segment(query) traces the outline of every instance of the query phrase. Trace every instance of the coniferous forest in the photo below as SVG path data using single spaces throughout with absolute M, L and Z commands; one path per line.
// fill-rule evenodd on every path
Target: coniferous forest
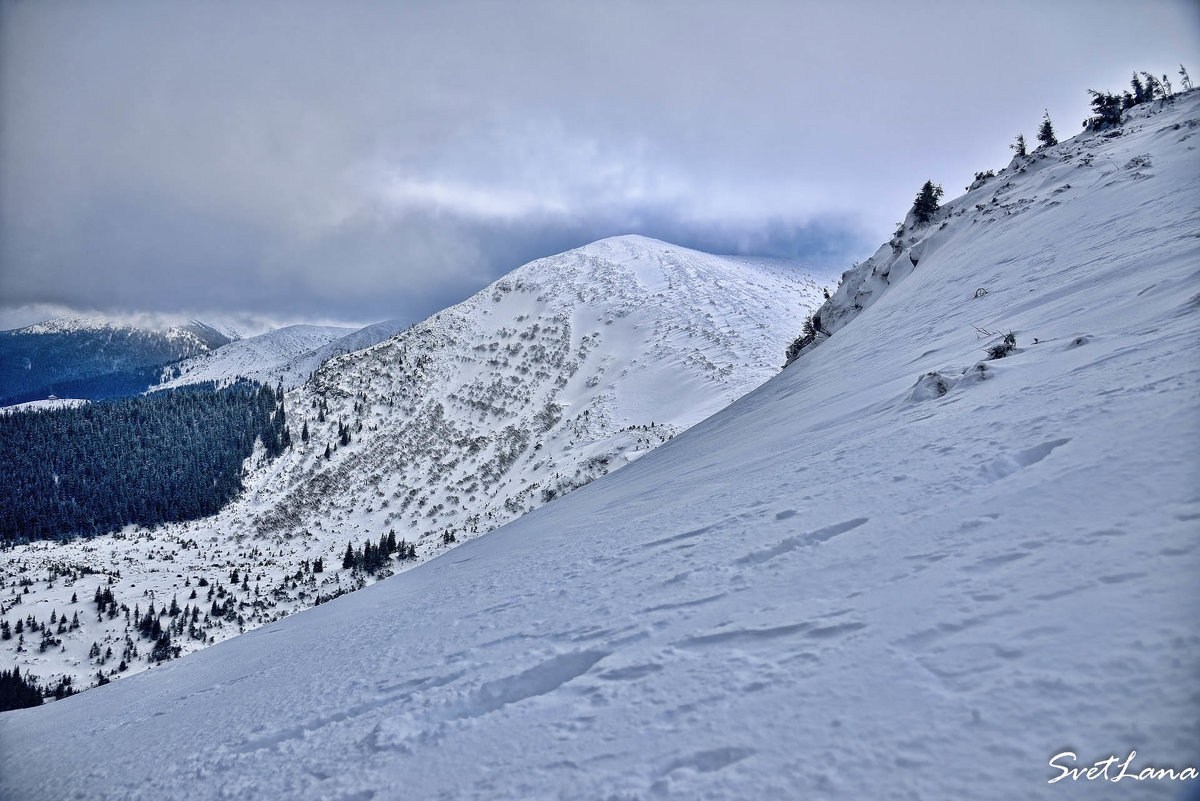
M 261 438 L 268 457 L 274 457 L 291 444 L 280 394 L 266 386 L 243 383 L 219 390 L 208 385 L 111 400 L 70 408 L 0 414 L 0 542 L 102 534 L 133 523 L 148 525 L 194 519 L 215 513 L 242 489 L 243 463 Z

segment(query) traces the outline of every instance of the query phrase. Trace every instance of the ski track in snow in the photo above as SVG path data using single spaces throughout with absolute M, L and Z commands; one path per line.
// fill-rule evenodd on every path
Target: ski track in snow
M 1163 114 L 1136 116 L 1117 138 L 1084 133 L 947 205 L 948 226 L 924 231 L 916 267 L 873 286 L 873 302 L 776 378 L 631 465 L 414 570 L 189 657 L 50 706 L 0 715 L 0 795 L 24 798 L 476 798 L 480 799 L 837 798 L 853 799 L 1179 798 L 1177 782 L 1049 784 L 1051 755 L 1074 750 L 1084 764 L 1137 749 L 1136 765 L 1195 765 L 1200 703 L 1195 688 L 1200 449 L 1200 365 L 1194 355 L 1200 295 L 1200 239 L 1195 238 L 1200 161 L 1186 139 L 1200 120 L 1200 95 L 1192 92 Z M 976 371 L 984 347 L 971 326 L 1016 332 L 1017 351 Z M 932 372 L 948 377 L 946 391 L 914 398 L 914 385 Z M 1153 167 L 1111 170 L 1145 153 Z

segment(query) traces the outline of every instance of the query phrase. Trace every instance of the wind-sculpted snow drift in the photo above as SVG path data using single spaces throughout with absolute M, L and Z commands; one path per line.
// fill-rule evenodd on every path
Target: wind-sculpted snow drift
M 955 799 L 1179 797 L 1178 781 L 1050 781 L 1052 756 L 1072 750 L 1084 765 L 1135 750 L 1134 767 L 1195 765 L 1199 496 L 1200 368 L 1194 353 L 1200 310 L 1198 96 L 1191 92 L 1160 113 L 1133 118 L 1116 136 L 1088 134 L 1066 141 L 947 206 L 911 271 L 769 383 L 621 470 L 400 576 L 144 674 L 41 708 L 0 715 L 0 795 L 17 798 L 457 798 L 501 799 L 890 798 Z M 915 399 L 912 388 L 928 372 L 961 377 L 985 356 L 975 327 L 1015 333 L 1017 349 L 989 365 L 986 377 Z M 496 304 L 525 295 L 514 285 Z

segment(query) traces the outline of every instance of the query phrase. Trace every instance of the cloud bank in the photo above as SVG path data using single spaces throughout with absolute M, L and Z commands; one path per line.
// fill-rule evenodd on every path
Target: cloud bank
M 525 261 L 609 235 L 635 232 L 717 252 L 801 257 L 821 265 L 850 264 L 887 236 L 926 177 L 945 182 L 950 195 L 978 169 L 1003 166 L 1017 131 L 1031 137 L 1045 107 L 1063 135 L 1075 132 L 1086 111 L 1085 89 L 1123 87 L 1131 69 L 1175 70 L 1179 60 L 1200 65 L 1200 12 L 1189 2 L 939 3 L 615 3 L 117 2 L 6 3 L 0 24 L 0 302 L 164 311 L 196 309 L 355 321 L 428 315 Z

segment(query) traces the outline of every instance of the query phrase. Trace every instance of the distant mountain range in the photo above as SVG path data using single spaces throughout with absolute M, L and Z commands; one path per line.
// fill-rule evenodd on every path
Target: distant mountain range
M 221 385 L 240 377 L 290 390 L 300 386 L 325 362 L 334 357 L 373 345 L 402 330 L 408 324 L 398 320 L 377 323 L 360 329 L 326 326 L 294 325 L 233 342 L 218 349 L 191 357 L 164 369 L 159 387 L 166 388 L 211 381 Z
M 201 321 L 171 326 L 153 326 L 89 317 L 62 317 L 0 333 L 0 407 L 55 397 L 94 400 L 140 393 L 148 390 L 211 382 L 225 386 L 239 377 L 292 389 L 305 382 L 321 364 L 333 357 L 377 343 L 403 329 L 407 323 L 391 320 L 360 328 L 305 325 L 293 325 L 243 339 L 229 329 Z
M 45 399 L 51 395 L 92 400 L 141 392 L 159 381 L 164 366 L 217 349 L 232 342 L 230 337 L 213 327 L 200 322 L 154 330 L 105 321 L 82 318 L 58 318 L 16 330 L 0 332 L 0 406 Z

